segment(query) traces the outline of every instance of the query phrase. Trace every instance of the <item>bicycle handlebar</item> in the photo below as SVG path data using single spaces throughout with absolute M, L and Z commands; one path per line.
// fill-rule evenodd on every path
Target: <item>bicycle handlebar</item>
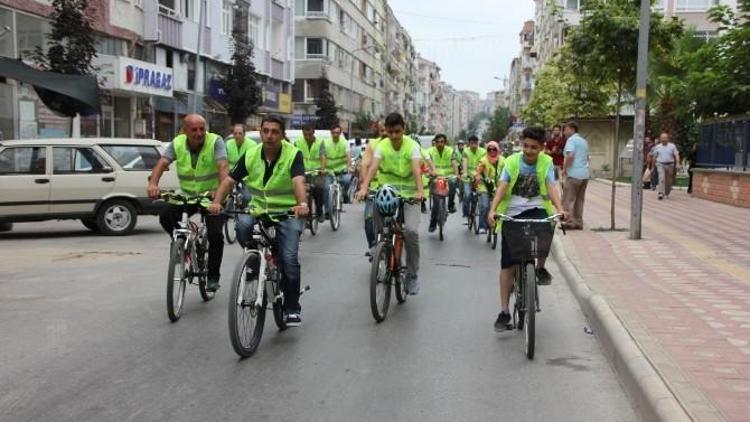
M 519 219 L 500 213 L 494 214 L 496 219 L 499 218 L 505 221 L 512 222 L 531 223 L 536 224 L 549 223 L 554 221 L 563 216 L 560 213 L 549 216 L 543 219 Z
M 164 191 L 160 191 L 160 198 L 153 201 L 156 202 L 164 202 L 176 205 L 199 205 L 206 207 L 211 204 L 212 196 L 210 192 L 206 192 L 196 195 L 187 195 L 182 193 L 178 193 L 172 190 L 168 190 Z

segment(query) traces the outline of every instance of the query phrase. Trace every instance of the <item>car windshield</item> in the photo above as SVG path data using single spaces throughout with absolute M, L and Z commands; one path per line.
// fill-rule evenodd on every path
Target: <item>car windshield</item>
M 123 169 L 132 171 L 137 170 L 151 170 L 158 161 L 161 156 L 156 147 L 145 145 L 102 145 L 101 147 L 116 160 Z

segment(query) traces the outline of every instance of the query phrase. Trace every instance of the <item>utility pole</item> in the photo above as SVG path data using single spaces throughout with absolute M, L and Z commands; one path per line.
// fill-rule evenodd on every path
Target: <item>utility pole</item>
M 642 205 L 643 193 L 641 175 L 641 170 L 643 166 L 643 147 L 645 132 L 646 101 L 647 85 L 648 48 L 650 25 L 650 0 L 641 0 L 641 8 L 638 51 L 637 59 L 636 102 L 634 130 L 633 163 L 633 169 L 631 195 L 631 214 L 629 235 L 630 239 L 637 240 L 641 239 L 642 219 Z
M 200 0 L 199 15 L 199 22 L 197 48 L 195 61 L 194 84 L 194 91 L 192 107 L 192 113 L 197 113 L 198 107 L 198 101 L 202 102 L 203 86 L 203 82 L 204 76 L 200 65 L 201 63 L 202 46 L 204 34 L 206 1 L 204 0 Z

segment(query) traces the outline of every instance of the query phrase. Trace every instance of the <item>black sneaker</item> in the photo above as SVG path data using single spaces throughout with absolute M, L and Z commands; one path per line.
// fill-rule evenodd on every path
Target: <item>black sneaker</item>
M 502 332 L 512 328 L 510 322 L 511 318 L 509 312 L 500 312 L 494 324 L 494 328 L 496 332 Z
M 206 287 L 206 291 L 209 292 L 216 292 L 220 287 L 219 283 L 219 279 L 208 279 L 207 282 Z
M 449 204 L 449 213 L 452 214 L 456 213 L 457 211 L 455 207 L 456 206 L 450 206 Z
M 432 223 L 429 225 L 428 232 L 430 233 L 434 232 L 436 229 L 436 223 Z
M 537 280 L 537 284 L 539 285 L 546 286 L 551 284 L 552 276 L 546 268 L 539 268 L 536 270 Z
M 285 323 L 287 327 L 300 327 L 302 322 L 300 313 L 294 312 L 285 315 Z

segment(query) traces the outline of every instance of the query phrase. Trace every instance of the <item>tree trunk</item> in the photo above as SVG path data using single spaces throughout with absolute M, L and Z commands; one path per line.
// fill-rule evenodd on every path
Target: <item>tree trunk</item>
M 620 124 L 620 116 L 622 93 L 622 81 L 621 77 L 618 81 L 615 122 L 613 147 L 611 195 L 611 225 L 610 229 L 614 231 L 615 229 L 615 213 L 616 191 L 616 182 L 618 166 L 618 155 Z

